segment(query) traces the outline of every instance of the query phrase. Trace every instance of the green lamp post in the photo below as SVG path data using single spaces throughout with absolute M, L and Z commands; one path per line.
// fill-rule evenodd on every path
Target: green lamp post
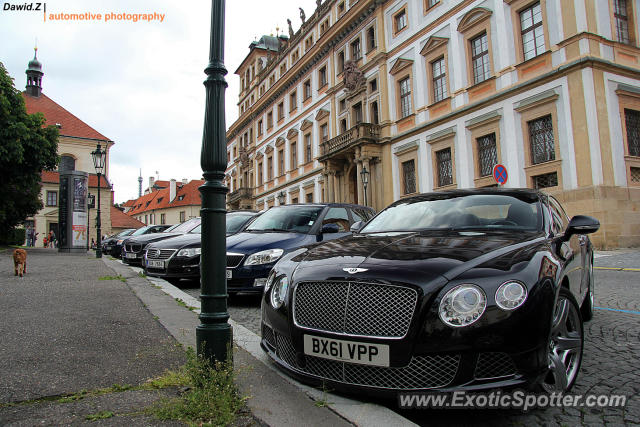
M 96 251 L 96 258 L 102 258 L 101 237 L 101 215 L 100 196 L 101 176 L 104 170 L 105 165 L 106 161 L 106 150 L 101 150 L 101 145 L 97 143 L 97 147 L 95 151 L 91 152 L 98 180 L 97 205 L 96 232 L 97 230 Z
M 224 98 L 227 85 L 224 77 L 227 71 L 224 65 L 224 22 L 225 0 L 212 0 L 210 51 L 209 63 L 205 70 L 207 77 L 204 82 L 206 90 L 206 100 L 201 162 L 205 182 L 199 189 L 202 195 L 201 222 L 202 226 L 201 279 L 201 305 L 200 324 L 196 329 L 197 353 L 208 360 L 224 362 L 231 357 L 232 328 L 228 323 L 226 275 L 226 219 L 225 200 L 228 189 L 224 184 L 226 163 L 225 106 Z

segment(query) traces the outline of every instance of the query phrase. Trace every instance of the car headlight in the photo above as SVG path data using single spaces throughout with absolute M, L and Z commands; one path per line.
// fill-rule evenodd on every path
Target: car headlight
M 441 300 L 439 308 L 439 315 L 441 320 L 448 325 L 454 327 L 462 327 L 470 325 L 479 319 L 484 312 L 487 300 L 484 292 L 479 286 L 468 284 L 464 284 L 455 287 L 447 292 Z
M 255 265 L 266 264 L 271 263 L 277 261 L 281 257 L 284 252 L 284 249 L 269 249 L 267 250 L 261 251 L 253 254 L 248 257 L 244 264 L 245 265 Z
M 527 289 L 523 284 L 513 281 L 509 281 L 501 285 L 496 292 L 495 297 L 496 304 L 503 310 L 513 310 L 521 306 L 527 298 Z
M 201 248 L 187 248 L 179 250 L 176 256 L 181 257 L 193 257 L 201 254 Z
M 275 279 L 276 273 L 274 269 L 272 269 L 268 277 L 264 288 L 264 292 L 267 292 L 270 288 L 273 283 L 274 279 Z
M 273 287 L 270 298 L 271 304 L 274 309 L 277 309 L 281 307 L 285 299 L 288 287 L 288 281 L 287 276 L 282 276 L 277 279 L 273 282 Z

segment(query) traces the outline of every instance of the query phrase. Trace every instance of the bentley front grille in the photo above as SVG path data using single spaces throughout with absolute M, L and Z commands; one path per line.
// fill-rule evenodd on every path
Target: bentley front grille
M 291 341 L 288 337 L 276 333 L 277 355 L 282 361 L 291 367 L 302 372 L 319 378 L 337 381 L 342 383 L 381 388 L 405 390 L 412 390 L 444 387 L 451 384 L 457 373 L 461 355 L 414 356 L 406 367 L 382 367 L 356 364 L 326 359 L 308 355 L 304 356 L 305 365 L 301 367 L 297 361 L 295 350 Z
M 160 250 L 156 249 L 149 249 L 151 250 L 147 250 L 147 259 L 161 260 L 165 260 L 171 257 L 176 251 L 176 249 L 164 249 Z
M 369 283 L 325 281 L 323 282 L 300 282 L 294 292 L 293 312 L 295 322 L 300 327 L 349 335 L 392 338 L 403 338 L 407 333 L 417 304 L 418 294 L 416 290 L 408 287 Z
M 516 369 L 513 360 L 508 354 L 499 352 L 493 352 L 489 353 L 480 353 L 477 360 L 474 376 L 477 379 L 490 379 L 508 377 L 516 374 Z

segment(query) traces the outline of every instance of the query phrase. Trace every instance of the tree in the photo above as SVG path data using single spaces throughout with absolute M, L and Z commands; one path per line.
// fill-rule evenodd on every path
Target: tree
M 27 217 L 36 214 L 43 206 L 40 196 L 41 186 L 41 171 L 46 170 L 54 170 L 58 162 L 57 150 L 58 130 L 55 126 L 43 127 L 46 118 L 40 113 L 28 115 L 21 92 L 17 90 L 4 65 L 0 61 L 0 240 Z

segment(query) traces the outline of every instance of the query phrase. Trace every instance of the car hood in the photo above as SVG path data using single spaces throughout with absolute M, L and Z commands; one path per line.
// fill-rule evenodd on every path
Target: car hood
M 312 243 L 316 241 L 316 237 L 312 235 L 291 232 L 241 232 L 227 238 L 227 252 L 231 252 L 244 254 L 248 254 L 263 250 L 274 248 L 284 249 L 286 251 L 307 244 Z
M 200 246 L 202 234 L 198 233 L 187 233 L 185 234 L 181 234 L 171 238 L 159 241 L 153 243 L 150 247 L 161 249 L 178 249 L 183 247 L 197 244 L 197 246 Z
M 346 267 L 353 267 L 379 270 L 383 269 L 397 271 L 414 271 L 423 274 L 442 276 L 450 280 L 467 270 L 476 266 L 489 263 L 493 260 L 513 251 L 542 241 L 541 236 L 536 234 L 514 234 L 500 233 L 487 234 L 479 233 L 437 232 L 435 233 L 392 233 L 360 234 L 325 243 L 314 247 L 296 257 L 292 261 L 301 261 L 297 270 L 318 269 L 326 270 L 328 265 L 340 270 Z
M 142 235 L 129 238 L 125 240 L 127 243 L 134 244 L 134 243 L 141 244 L 145 244 L 171 238 L 177 236 L 179 236 L 183 233 L 173 233 L 155 233 Z

